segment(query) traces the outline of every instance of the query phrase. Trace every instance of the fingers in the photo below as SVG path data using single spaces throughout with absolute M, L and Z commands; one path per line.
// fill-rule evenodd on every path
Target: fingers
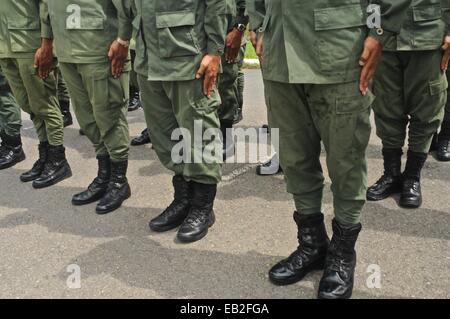
M 124 61 L 121 59 L 117 58 L 113 58 L 111 64 L 112 76 L 115 78 L 121 77 L 120 76 L 123 70 Z
M 441 65 L 441 70 L 443 71 L 447 71 L 450 58 L 450 45 L 446 43 L 447 44 L 444 44 L 442 48 L 444 51 L 442 60 Z
M 365 46 L 362 54 L 359 60 L 359 65 L 364 67 L 370 58 L 370 50 L 366 47 Z
M 238 55 L 240 48 L 240 47 L 237 48 L 231 47 L 229 49 L 228 47 L 225 57 L 225 61 L 230 64 L 235 62 L 236 59 Z
M 207 68 L 207 64 L 206 64 L 203 62 L 202 62 L 196 74 L 196 79 L 201 79 L 205 74 L 205 72 Z
M 216 84 L 216 81 L 217 77 L 216 73 L 212 71 L 208 71 L 205 76 L 205 78 L 203 84 L 203 93 L 206 97 L 210 98 L 212 95 L 212 93 Z

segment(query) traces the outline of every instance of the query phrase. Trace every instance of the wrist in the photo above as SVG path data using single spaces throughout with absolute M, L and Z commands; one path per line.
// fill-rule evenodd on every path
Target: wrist
M 126 48 L 129 48 L 130 46 L 130 42 L 129 40 L 125 40 L 119 37 L 116 40 L 120 45 Z

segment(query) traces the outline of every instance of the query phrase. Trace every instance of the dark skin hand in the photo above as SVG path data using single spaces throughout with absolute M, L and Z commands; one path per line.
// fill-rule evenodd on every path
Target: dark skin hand
M 364 49 L 359 61 L 359 63 L 362 68 L 361 75 L 360 73 L 359 90 L 364 97 L 368 92 L 369 84 L 373 77 L 374 76 L 379 59 L 382 53 L 382 46 L 375 38 L 367 37 L 364 44 Z
M 243 35 L 244 37 L 244 32 L 239 31 L 239 30 L 235 28 L 230 32 L 229 32 L 226 38 L 225 43 L 226 46 L 225 51 L 225 59 L 227 63 L 234 63 L 239 53 L 241 47 L 242 41 Z
M 43 79 L 47 78 L 52 70 L 54 65 L 53 46 L 53 41 L 49 39 L 42 39 L 41 43 L 41 47 L 36 51 L 34 59 L 34 64 L 38 76 Z
M 203 93 L 206 97 L 210 98 L 215 87 L 217 82 L 217 78 L 220 68 L 221 56 L 212 54 L 206 54 L 203 58 L 200 66 L 196 74 L 196 79 L 200 79 L 203 78 Z
M 120 77 L 121 74 L 126 60 L 128 58 L 129 48 L 121 44 L 117 41 L 114 41 L 111 45 L 108 53 L 108 57 L 111 63 L 111 69 L 112 75 L 115 79 L 116 78 Z
M 445 72 L 448 70 L 449 63 L 450 57 L 450 36 L 446 36 L 444 40 L 444 43 L 442 47 L 443 53 L 443 57 L 441 65 L 441 70 Z

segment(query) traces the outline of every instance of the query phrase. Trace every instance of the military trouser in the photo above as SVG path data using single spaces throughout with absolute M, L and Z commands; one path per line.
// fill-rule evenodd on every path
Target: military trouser
M 238 114 L 238 109 L 243 107 L 243 91 L 244 87 L 243 82 L 243 74 L 242 69 L 245 51 L 245 46 L 242 46 L 234 64 L 223 62 L 223 73 L 219 75 L 219 82 L 218 87 L 222 102 L 222 103 L 218 110 L 220 121 L 235 121 Z M 222 60 L 225 61 L 224 57 Z
M 8 83 L 0 69 L 0 133 L 4 133 L 9 136 L 16 136 L 20 135 L 21 123 L 21 113 L 20 108 L 17 103 L 12 93 Z
M 447 100 L 446 104 L 445 109 L 444 121 L 449 122 L 450 122 L 450 99 L 448 98 L 450 95 L 450 85 L 447 91 Z M 447 70 L 446 74 L 447 82 L 449 82 L 450 76 L 450 70 Z
M 211 142 L 201 140 L 201 144 L 195 143 L 194 124 L 198 121 L 201 126 L 198 133 L 203 133 L 212 128 L 217 135 L 219 126 L 219 121 L 217 110 L 220 104 L 220 97 L 216 89 L 210 99 L 206 98 L 202 92 L 202 80 L 197 80 L 170 82 L 148 81 L 146 76 L 138 74 L 139 85 L 149 134 L 158 157 L 164 166 L 178 175 L 182 175 L 186 180 L 206 184 L 217 184 L 221 178 L 221 172 L 220 161 L 222 157 L 222 146 L 218 138 Z M 189 160 L 180 161 L 172 157 L 172 152 L 180 142 L 172 139 L 172 134 L 181 127 L 183 141 L 185 149 L 183 154 Z M 214 157 L 209 157 L 213 148 L 217 152 Z M 201 150 L 196 149 L 196 145 L 200 145 Z M 203 151 L 204 158 L 194 156 L 201 156 Z
M 85 134 L 93 144 L 97 155 L 109 155 L 112 161 L 122 161 L 128 159 L 129 151 L 129 131 L 126 117 L 127 113 L 129 92 L 129 71 L 130 67 L 129 63 L 124 67 L 125 72 L 117 79 L 112 78 L 110 63 L 85 64 L 60 63 L 60 68 L 67 85 L 73 105 L 74 111 L 81 128 Z
M 34 67 L 34 61 L 32 58 L 16 59 L 11 59 L 0 59 L 0 65 L 6 78 L 17 101 L 20 106 L 25 112 L 29 114 L 34 125 L 40 142 L 47 142 L 51 145 L 58 146 L 63 144 L 64 135 L 62 115 L 58 105 L 56 76 L 53 71 L 46 79 L 39 78 Z
M 269 124 L 272 129 L 278 128 L 280 139 L 279 148 L 280 162 L 285 174 L 288 192 L 293 194 L 297 211 L 302 214 L 312 214 L 321 212 L 324 183 L 324 177 L 320 161 L 321 147 L 321 140 L 325 146 L 327 166 L 332 183 L 331 189 L 334 197 L 334 212 L 337 220 L 342 223 L 354 224 L 359 222 L 360 214 L 365 203 L 367 184 L 367 166 L 365 154 L 371 133 L 370 110 L 374 97 L 370 92 L 365 96 L 360 95 L 357 81 L 343 84 L 290 84 L 265 80 L 265 85 L 268 110 Z
M 59 101 L 69 103 L 70 101 L 70 97 L 65 80 L 64 79 L 62 76 L 60 68 L 58 66 L 57 71 L 57 87 L 58 99 Z
M 139 90 L 139 85 L 137 77 L 137 73 L 134 70 L 134 63 L 136 55 L 136 51 L 134 50 L 130 50 L 131 62 L 132 64 L 130 74 L 130 86 L 137 90 Z
M 383 147 L 390 149 L 403 147 L 405 142 L 408 123 L 409 125 L 409 150 L 420 153 L 428 153 L 434 134 L 439 128 L 444 115 L 444 108 L 447 96 L 447 82 L 444 74 L 440 68 L 442 53 L 439 49 L 432 51 L 394 52 L 383 52 L 374 80 L 373 92 L 378 97 L 373 106 L 377 130 L 377 134 L 382 141 Z

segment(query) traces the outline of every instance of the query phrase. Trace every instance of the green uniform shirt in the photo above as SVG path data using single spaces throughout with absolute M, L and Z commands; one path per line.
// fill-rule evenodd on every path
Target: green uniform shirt
M 266 7 L 267 11 L 262 28 L 264 35 L 264 46 L 263 73 L 266 80 L 288 83 L 328 84 L 354 81 L 359 78 L 361 69 L 357 62 L 363 50 L 364 41 L 368 35 L 377 38 L 383 45 L 394 34 L 399 32 L 407 9 L 411 2 L 410 0 L 319 0 L 309 1 L 287 0 L 266 0 Z M 382 34 L 378 34 L 376 29 L 368 29 L 366 9 L 370 3 L 380 5 Z
M 224 51 L 224 41 L 226 34 L 228 21 L 227 16 L 230 12 L 230 7 L 226 0 L 135 0 L 136 17 L 133 21 L 133 25 L 137 31 L 136 40 L 136 52 L 135 71 L 153 81 L 174 81 L 193 80 L 203 57 L 206 53 L 222 55 Z
M 128 18 L 131 5 L 129 0 L 45 0 L 49 8 L 45 8 L 42 21 L 44 26 L 45 34 L 47 38 L 55 38 L 55 46 L 56 54 L 60 62 L 69 63 L 101 63 L 109 61 L 107 55 L 111 43 L 118 37 L 127 40 L 131 38 L 132 30 L 130 19 Z
M 0 58 L 28 58 L 33 57 L 36 51 L 41 45 L 40 7 L 44 5 L 42 0 L 1 0 L 0 7 Z
M 385 49 L 387 51 L 396 51 L 437 50 L 442 46 L 444 37 L 446 33 L 446 25 L 443 18 L 444 17 L 441 4 L 441 0 L 413 0 L 412 5 L 408 10 L 407 15 L 404 21 L 400 34 L 394 37 L 386 44 Z

